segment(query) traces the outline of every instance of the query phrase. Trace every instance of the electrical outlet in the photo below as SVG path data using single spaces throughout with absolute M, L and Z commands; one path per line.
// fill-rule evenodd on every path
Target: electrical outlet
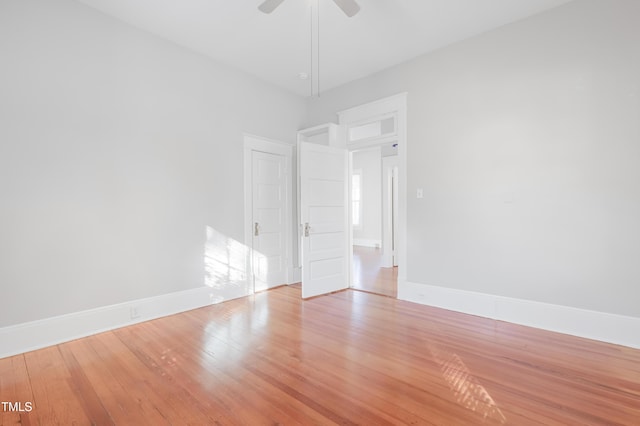
M 423 198 L 423 189 L 421 188 L 417 188 L 416 197 L 416 198 L 421 199 Z
M 136 319 L 140 317 L 140 313 L 139 312 L 138 307 L 130 307 L 130 318 L 132 319 Z

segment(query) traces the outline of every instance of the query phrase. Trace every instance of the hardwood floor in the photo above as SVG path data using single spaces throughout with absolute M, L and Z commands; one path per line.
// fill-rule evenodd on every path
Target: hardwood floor
M 397 297 L 397 281 L 398 267 L 386 268 L 381 267 L 382 259 L 382 254 L 380 249 L 358 246 L 353 246 L 353 284 L 352 288 L 359 290 L 370 292 L 395 298 Z
M 0 412 L 1 425 L 96 424 L 100 425 L 225 424 L 267 425 L 322 424 L 369 425 L 404 424 L 469 425 L 488 424 L 637 425 L 640 418 L 640 351 L 433 308 L 351 290 L 302 302 L 299 286 L 286 287 L 101 334 L 33 352 L 0 360 L 0 400 L 34 404 L 30 413 Z

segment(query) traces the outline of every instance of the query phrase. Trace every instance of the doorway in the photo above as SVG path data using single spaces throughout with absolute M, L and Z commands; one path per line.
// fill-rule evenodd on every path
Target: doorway
M 389 143 L 397 153 L 397 169 L 394 190 L 397 198 L 393 221 L 394 225 L 391 262 L 396 263 L 398 267 L 390 266 L 391 278 L 396 284 L 389 294 L 399 298 L 403 297 L 404 284 L 406 280 L 405 256 L 406 250 L 406 144 L 407 92 L 395 95 L 338 112 L 338 124 L 327 123 L 298 131 L 298 179 L 297 183 L 298 207 L 298 256 L 303 297 L 306 289 L 313 287 L 315 277 L 332 275 L 331 279 L 322 280 L 327 284 L 316 286 L 311 297 L 354 287 L 354 271 L 353 244 L 354 234 L 352 225 L 354 205 L 358 204 L 358 198 L 352 198 L 353 184 L 352 161 L 346 161 L 348 153 L 373 148 L 383 150 Z M 313 147 L 324 146 L 327 150 L 326 154 L 337 155 L 341 151 L 345 156 L 344 177 L 336 175 L 323 179 L 334 184 L 335 188 L 329 192 L 334 200 L 321 211 L 331 211 L 343 217 L 341 224 L 330 220 L 330 230 L 326 215 L 306 215 L 305 199 L 318 192 L 309 186 L 313 180 L 332 168 L 334 162 L 316 161 L 304 161 Z M 360 270 L 370 276 L 380 277 L 382 259 L 364 255 L 358 258 Z M 325 231 L 343 235 L 342 251 L 328 243 L 324 237 Z M 327 261 L 312 267 L 314 244 L 315 250 L 327 255 Z M 387 238 L 385 232 L 379 239 L 378 245 L 371 248 L 381 255 Z
M 398 213 L 397 194 L 397 179 L 398 173 L 397 144 L 393 141 L 372 147 L 350 152 L 350 161 L 352 243 L 351 251 L 352 271 L 351 288 L 395 298 L 397 297 L 397 261 L 396 242 Z
M 403 284 L 406 280 L 405 256 L 406 246 L 406 147 L 407 93 L 403 93 L 351 108 L 338 113 L 339 123 L 343 131 L 346 148 L 350 151 L 352 159 L 349 170 L 351 182 L 349 192 L 352 211 L 351 221 L 357 225 L 351 227 L 351 241 L 352 255 L 350 271 L 350 287 L 359 290 L 371 292 L 397 298 L 402 296 Z M 369 213 L 369 219 L 375 218 L 377 234 L 363 235 L 357 227 L 360 219 L 364 225 L 367 219 L 358 217 L 358 204 L 362 204 L 364 214 Z M 371 156 L 376 152 L 375 172 L 370 172 L 368 180 L 358 160 L 352 160 L 362 152 L 366 152 Z M 375 196 L 364 187 L 359 194 L 357 184 L 365 185 L 367 180 L 371 181 L 372 176 L 376 183 Z M 366 198 L 378 198 L 380 203 L 369 208 L 375 211 L 366 210 Z M 361 168 L 362 175 L 357 177 Z

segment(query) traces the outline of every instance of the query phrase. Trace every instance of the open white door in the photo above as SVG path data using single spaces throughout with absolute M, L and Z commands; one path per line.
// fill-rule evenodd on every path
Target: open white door
M 302 229 L 302 297 L 307 298 L 347 288 L 349 287 L 348 269 L 350 256 L 348 244 L 349 223 L 348 218 L 347 165 L 348 157 L 345 149 L 304 142 L 299 142 L 299 148 L 301 225 Z

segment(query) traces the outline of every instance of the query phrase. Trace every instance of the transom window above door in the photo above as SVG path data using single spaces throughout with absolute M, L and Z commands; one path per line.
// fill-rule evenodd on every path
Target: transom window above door
M 392 137 L 397 134 L 396 123 L 396 114 L 391 115 L 386 115 L 375 119 L 349 125 L 347 131 L 347 144 L 381 138 Z

